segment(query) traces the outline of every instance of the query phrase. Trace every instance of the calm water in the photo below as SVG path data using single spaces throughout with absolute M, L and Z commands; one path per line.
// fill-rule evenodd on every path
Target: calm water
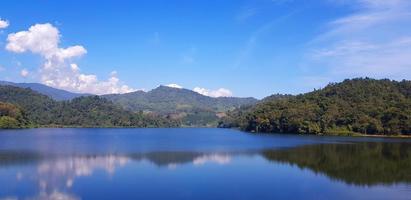
M 0 130 L 0 199 L 99 199 L 260 199 L 411 199 L 411 140 L 395 139 L 327 137 L 284 135 L 253 135 L 227 129 L 33 129 L 29 130 Z

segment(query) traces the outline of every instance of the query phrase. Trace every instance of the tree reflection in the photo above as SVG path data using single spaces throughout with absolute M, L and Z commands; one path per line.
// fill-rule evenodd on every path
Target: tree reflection
M 351 144 L 326 144 L 312 145 L 278 150 L 268 150 L 263 152 L 263 156 L 269 160 L 296 165 L 301 168 L 307 168 L 312 170 L 317 173 L 321 173 L 326 175 L 331 178 L 340 180 L 349 184 L 362 185 L 389 184 L 393 184 L 402 182 L 411 183 L 411 145 L 408 143 L 353 143 Z
M 406 183 L 411 183 L 411 143 L 396 143 L 361 142 L 346 144 L 339 143 L 329 144 L 320 144 L 281 149 L 245 151 L 235 152 L 205 152 L 185 151 L 141 152 L 118 154 L 98 154 L 94 155 L 84 154 L 55 155 L 49 154 L 47 155 L 25 151 L 0 151 L 0 169 L 13 169 L 16 175 L 13 183 L 29 183 L 35 189 L 35 193 L 25 194 L 30 199 L 81 199 L 71 192 L 75 190 L 75 186 L 80 184 L 80 177 L 97 178 L 92 175 L 102 176 L 97 171 L 111 175 L 115 174 L 118 169 L 129 165 L 133 167 L 143 165 L 160 170 L 174 169 L 183 165 L 195 167 L 208 164 L 226 165 L 231 163 L 234 157 L 258 158 L 257 160 L 251 159 L 245 159 L 240 162 L 253 162 L 257 165 L 278 165 L 278 163 L 285 163 L 298 166 L 300 168 L 309 169 L 317 173 L 323 174 L 332 179 L 355 185 L 368 185 Z M 230 166 L 243 172 L 244 168 L 239 162 L 235 162 Z M 278 172 L 267 168 L 266 174 L 271 175 Z M 12 196 L 8 199 L 22 199 Z M 267 163 L 261 156 L 271 161 Z M 29 166 L 21 169 L 20 165 Z M 202 167 L 201 169 L 207 170 L 210 168 Z M 207 173 L 206 170 L 200 173 Z

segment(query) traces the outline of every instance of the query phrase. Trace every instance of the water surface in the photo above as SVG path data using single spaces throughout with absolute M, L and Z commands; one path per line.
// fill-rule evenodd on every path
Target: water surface
M 0 130 L 0 199 L 411 199 L 411 140 L 401 139 L 330 137 L 287 135 L 254 135 L 228 129 L 48 129 Z

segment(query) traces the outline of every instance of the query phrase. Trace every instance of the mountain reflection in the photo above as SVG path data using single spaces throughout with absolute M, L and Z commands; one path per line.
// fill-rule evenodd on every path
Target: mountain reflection
M 353 144 L 321 144 L 304 146 L 279 150 L 267 150 L 262 153 L 265 158 L 272 161 L 286 163 L 309 169 L 317 173 L 321 173 L 331 178 L 343 181 L 349 184 L 362 185 L 393 184 L 402 182 L 411 183 L 411 147 L 410 143 L 355 143 Z
M 207 163 L 228 164 L 231 160 L 231 156 L 226 153 L 208 153 L 186 152 L 159 152 L 139 153 L 124 155 L 108 154 L 110 155 L 83 155 L 69 156 L 43 155 L 31 152 L 5 151 L 0 151 L 0 168 L 19 165 L 35 165 L 35 173 L 32 170 L 25 173 L 21 172 L 17 172 L 16 177 L 16 181 L 27 181 L 24 179 L 35 179 L 38 189 L 38 193 L 35 197 L 22 198 L 24 199 L 61 200 L 74 200 L 81 199 L 73 195 L 62 191 L 68 191 L 75 183 L 76 178 L 83 177 L 92 176 L 97 170 L 101 170 L 110 175 L 114 174 L 117 169 L 126 165 L 132 161 L 136 163 L 148 161 L 159 167 L 175 168 L 183 164 L 202 165 Z M 6 199 L 9 200 L 23 199 L 11 196 L 9 197 L 0 197 L 0 200 Z
M 177 166 L 175 165 L 190 163 L 194 165 L 201 165 L 207 163 L 228 164 L 231 160 L 231 156 L 238 153 L 211 153 L 189 152 L 149 152 L 151 153 L 136 154 L 132 154 L 128 156 L 135 160 L 146 160 L 160 167 L 165 166 Z
M 78 155 L 44 155 L 30 152 L 18 151 L 0 151 L 0 170 L 13 168 L 17 166 L 29 166 L 24 170 L 17 170 L 14 181 L 18 183 L 30 182 L 37 188 L 35 193 L 27 197 L 19 198 L 11 196 L 6 196 L 2 199 L 65 199 L 70 200 L 81 199 L 70 192 L 80 177 L 86 177 L 93 176 L 97 171 L 112 176 L 121 168 L 130 165 L 136 168 L 137 165 L 154 166 L 161 170 L 175 169 L 183 165 L 194 166 L 199 166 L 211 163 L 218 165 L 239 164 L 234 162 L 236 157 L 263 158 L 262 162 L 269 165 L 275 165 L 281 163 L 285 163 L 314 171 L 316 173 L 323 174 L 332 179 L 342 181 L 348 184 L 361 185 L 393 184 L 400 183 L 411 183 L 411 145 L 407 143 L 388 143 L 368 142 L 370 143 L 330 144 L 320 144 L 294 147 L 292 148 L 257 151 L 229 152 L 193 152 L 187 151 L 165 152 L 152 152 L 124 154 Z M 246 159 L 245 162 L 253 162 L 253 159 Z M 275 169 L 266 173 L 276 173 Z M 265 159 L 272 162 L 267 163 Z M 200 168 L 206 170 L 208 168 Z

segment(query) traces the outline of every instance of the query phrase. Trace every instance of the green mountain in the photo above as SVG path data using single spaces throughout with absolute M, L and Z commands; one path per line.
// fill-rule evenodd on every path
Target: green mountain
M 356 78 L 358 79 L 346 80 L 340 83 L 331 83 L 322 89 L 300 95 L 263 101 L 252 107 L 245 109 L 238 109 L 229 113 L 219 124 L 220 127 L 238 127 L 244 130 L 252 132 L 271 132 L 294 133 L 327 134 L 352 134 L 356 133 L 367 134 L 411 134 L 411 81 L 405 81 L 398 82 L 385 79 L 379 80 L 364 78 Z
M 22 88 L 11 86 L 0 86 L 0 102 L 4 102 L 18 106 L 27 116 L 28 121 L 30 121 L 31 126 L 74 126 L 97 127 L 114 127 L 118 126 L 133 127 L 163 127 L 178 126 L 178 122 L 150 114 L 144 114 L 140 112 L 135 113 L 125 110 L 106 99 L 96 96 L 79 97 L 69 101 L 56 101 L 49 97 L 27 88 Z
M 139 91 L 125 94 L 117 94 L 103 95 L 102 97 L 110 100 L 126 109 L 134 112 L 141 111 L 158 114 L 180 120 L 187 126 L 206 126 L 215 123 L 215 125 L 220 116 L 224 115 L 224 112 L 237 108 L 244 105 L 253 105 L 258 101 L 253 98 L 220 97 L 216 98 L 205 96 L 191 90 L 174 88 L 165 86 L 161 86 L 148 92 Z

